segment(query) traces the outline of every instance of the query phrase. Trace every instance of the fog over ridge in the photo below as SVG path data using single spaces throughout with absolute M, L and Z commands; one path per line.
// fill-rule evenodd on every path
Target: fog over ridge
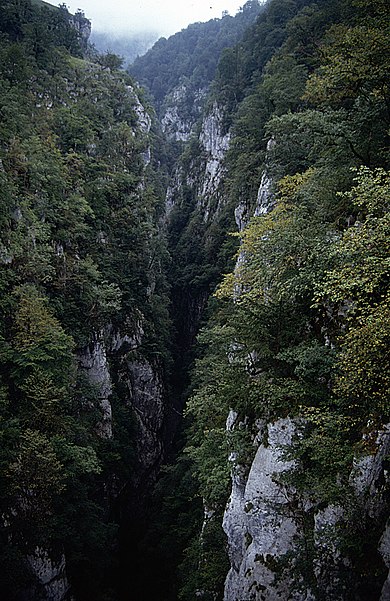
M 168 36 L 186 27 L 191 23 L 222 17 L 222 12 L 227 10 L 233 17 L 245 2 L 238 0 L 165 0 L 163 4 L 158 0 L 133 1 L 129 0 L 112 0 L 108 2 L 104 0 L 69 0 L 65 3 L 71 12 L 81 9 L 92 22 L 93 29 L 98 32 L 108 32 L 120 35 L 145 31 L 156 31 L 160 35 Z M 55 0 L 49 0 L 52 5 L 59 5 Z

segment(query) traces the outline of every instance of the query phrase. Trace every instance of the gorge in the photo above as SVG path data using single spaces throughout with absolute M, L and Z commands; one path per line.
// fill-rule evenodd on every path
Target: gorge
M 0 598 L 9 601 L 390 601 L 389 461 L 390 453 L 389 379 L 389 254 L 390 12 L 386 0 L 275 0 L 247 2 L 236 15 L 195 24 L 167 39 L 163 38 L 125 71 L 118 56 L 98 53 L 88 42 L 91 24 L 81 11 L 72 16 L 64 4 L 56 8 L 38 0 L 1 0 L 0 5 Z

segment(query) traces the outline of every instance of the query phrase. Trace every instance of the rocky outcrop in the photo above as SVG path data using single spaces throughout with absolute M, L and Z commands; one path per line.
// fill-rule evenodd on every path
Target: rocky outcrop
M 225 601 L 240 601 L 244 599 L 256 601 L 278 601 L 286 599 L 305 601 L 325 598 L 330 601 L 341 601 L 352 598 L 363 600 L 351 558 L 345 555 L 340 537 L 348 526 L 350 508 L 332 505 L 322 508 L 316 508 L 307 501 L 297 499 L 293 487 L 283 484 L 282 474 L 294 467 L 294 463 L 283 458 L 283 449 L 290 444 L 296 432 L 297 421 L 286 418 L 259 427 L 260 443 L 247 476 L 241 467 L 234 467 L 232 474 L 232 492 L 224 515 L 223 527 L 227 536 L 231 568 L 225 583 Z M 376 436 L 375 449 L 355 461 L 350 480 L 355 499 L 353 503 L 359 514 L 358 519 L 363 524 L 370 522 L 380 532 L 377 545 L 386 567 L 390 569 L 390 527 L 386 522 L 389 506 L 388 494 L 389 478 L 386 468 L 386 461 L 390 448 L 390 430 L 386 425 Z M 306 561 L 315 584 L 313 591 L 296 567 L 302 560 Z M 384 582 L 379 601 L 388 601 L 390 593 L 390 575 Z M 305 559 L 305 537 L 313 541 L 315 551 Z M 237 416 L 229 415 L 228 429 L 234 428 Z
M 112 385 L 105 344 L 103 334 L 100 334 L 86 347 L 79 352 L 78 356 L 80 369 L 84 371 L 89 381 L 95 389 L 102 415 L 101 419 L 97 425 L 97 432 L 103 438 L 112 438 L 112 410 L 109 398 L 112 392 Z
M 81 44 L 84 49 L 86 50 L 89 39 L 91 35 L 92 25 L 90 20 L 86 18 L 84 13 L 80 10 L 74 15 L 70 15 L 69 23 L 75 28 L 79 35 Z
M 133 101 L 133 109 L 137 117 L 137 122 L 138 128 L 141 134 L 145 136 L 150 132 L 152 121 L 150 116 L 143 105 L 140 101 L 135 89 L 131 86 L 127 86 L 129 94 Z M 149 144 L 142 154 L 144 165 L 145 167 L 149 165 L 151 160 L 151 150 Z
M 28 591 L 27 598 L 31 600 L 62 601 L 69 599 L 69 595 L 70 586 L 66 575 L 65 566 L 65 558 L 63 554 L 56 561 L 51 558 L 46 550 L 37 547 L 33 554 L 27 555 L 27 560 L 28 564 L 36 583 L 32 589 Z
M 194 198 L 194 210 L 199 212 L 202 216 L 204 223 L 209 223 L 218 211 L 223 197 L 222 188 L 226 171 L 224 164 L 224 160 L 230 144 L 230 132 L 225 130 L 223 109 L 215 102 L 208 113 L 203 117 L 200 132 L 197 138 L 193 138 L 194 143 L 196 139 L 196 154 L 188 165 L 179 165 L 174 174 L 171 184 L 168 188 L 166 198 L 167 215 L 177 203 L 183 188 L 187 188 L 192 191 Z
M 274 207 L 274 196 L 272 190 L 272 179 L 269 172 L 269 165 L 270 155 L 275 145 L 275 141 L 273 137 L 267 142 L 266 159 L 266 163 L 262 175 L 258 191 L 254 215 L 257 216 L 263 215 L 269 212 Z
M 223 163 L 226 153 L 229 147 L 231 136 L 229 131 L 225 131 L 223 121 L 224 113 L 220 106 L 215 102 L 212 109 L 203 121 L 199 139 L 201 147 L 206 158 L 203 175 L 203 184 L 199 196 L 198 205 L 206 207 L 205 216 L 205 221 L 207 221 L 210 213 L 210 200 L 217 191 L 222 181 L 225 171 Z
M 368 435 L 363 436 L 363 443 L 372 447 L 372 452 L 360 457 L 355 460 L 353 470 L 351 474 L 351 483 L 356 493 L 357 499 L 364 505 L 367 512 L 370 517 L 375 518 L 381 510 L 382 505 L 387 501 L 388 485 L 390 481 L 387 466 L 388 458 L 390 451 L 390 424 L 386 424 L 380 430 L 375 430 Z
M 134 410 L 137 424 L 137 435 L 136 439 L 138 460 L 141 470 L 139 477 L 143 478 L 145 473 L 155 470 L 162 458 L 163 448 L 161 431 L 164 418 L 164 392 L 161 375 L 157 366 L 143 359 L 134 361 L 126 361 L 127 365 L 126 383 L 129 395 L 128 400 Z
M 189 81 L 184 80 L 166 97 L 162 112 L 161 123 L 163 131 L 168 139 L 178 142 L 187 142 L 195 131 L 195 126 L 201 115 L 207 93 L 207 88 L 194 88 Z
M 141 481 L 146 474 L 155 475 L 151 474 L 161 461 L 163 452 L 163 445 L 161 431 L 165 415 L 165 396 L 160 366 L 156 363 L 149 360 L 141 353 L 142 343 L 144 337 L 143 316 L 139 313 L 131 329 L 131 334 L 122 334 L 114 329 L 109 327 L 110 353 L 117 365 L 119 380 L 123 385 L 122 390 L 127 392 L 122 400 L 133 409 L 136 426 L 136 440 L 138 472 L 135 476 L 136 480 Z
M 121 400 L 133 409 L 137 428 L 136 437 L 137 455 L 140 472 L 139 477 L 157 465 L 162 456 L 162 441 L 160 435 L 164 417 L 164 392 L 160 370 L 157 364 L 152 364 L 143 357 L 138 351 L 143 339 L 144 333 L 142 326 L 142 317 L 133 326 L 132 334 L 122 334 L 110 325 L 103 331 L 86 347 L 79 352 L 79 366 L 95 389 L 102 415 L 97 427 L 98 434 L 103 438 L 112 438 L 112 410 L 110 399 L 113 388 L 113 380 L 119 379 L 124 386 L 123 390 L 127 390 L 127 395 Z M 109 357 L 111 357 L 111 363 L 116 365 L 115 369 L 111 366 Z
M 204 116 L 197 142 L 197 154 L 191 162 L 185 166 L 179 165 L 167 190 L 166 199 L 166 215 L 168 220 L 170 213 L 180 200 L 183 189 L 191 189 L 194 199 L 194 212 L 199 212 L 205 225 L 210 223 L 219 210 L 222 197 L 222 188 L 226 171 L 224 165 L 224 159 L 229 148 L 230 140 L 230 131 L 224 131 L 223 116 L 223 109 L 215 102 L 211 110 Z
M 260 443 L 247 476 L 241 467 L 234 467 L 232 477 L 232 492 L 224 516 L 223 527 L 228 539 L 228 545 L 231 568 L 226 580 L 224 600 L 229 601 L 245 600 L 278 601 L 285 599 L 307 600 L 314 599 L 309 591 L 294 594 L 292 583 L 292 577 L 286 568 L 285 558 L 293 551 L 299 529 L 296 518 L 292 512 L 288 490 L 280 480 L 280 476 L 292 467 L 292 463 L 282 458 L 282 448 L 290 444 L 296 431 L 296 426 L 293 420 L 286 418 L 266 425 L 262 424 L 259 433 Z
M 132 86 L 128 86 L 129 93 L 134 100 L 134 104 L 133 108 L 138 118 L 138 126 L 142 133 L 147 134 L 150 132 L 151 124 L 151 119 L 145 108 L 140 101 Z
M 255 206 L 253 211 L 253 204 L 247 199 L 241 201 L 235 210 L 235 219 L 238 230 L 242 231 L 249 221 L 252 216 L 260 216 L 269 212 L 274 206 L 274 195 L 272 189 L 272 179 L 269 170 L 269 161 L 270 155 L 275 144 L 274 138 L 271 138 L 267 144 L 266 158 L 258 190 Z

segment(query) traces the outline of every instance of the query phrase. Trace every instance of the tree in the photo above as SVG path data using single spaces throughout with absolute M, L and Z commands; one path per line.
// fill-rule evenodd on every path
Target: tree
M 388 289 L 390 266 L 390 248 L 389 244 L 390 224 L 388 209 L 388 201 L 390 190 L 389 173 L 381 169 L 374 171 L 362 168 L 357 174 L 354 187 L 346 194 L 354 203 L 359 212 L 359 218 L 354 225 L 347 229 L 333 250 L 335 267 L 327 273 L 317 293 L 317 299 L 325 298 L 327 303 L 332 303 L 344 315 L 346 331 L 339 338 L 340 350 L 339 371 L 334 392 L 340 395 L 348 413 L 358 414 L 362 425 L 370 419 L 386 420 L 388 413 L 387 398 L 389 386 L 389 375 L 387 350 L 389 342 L 389 294 Z

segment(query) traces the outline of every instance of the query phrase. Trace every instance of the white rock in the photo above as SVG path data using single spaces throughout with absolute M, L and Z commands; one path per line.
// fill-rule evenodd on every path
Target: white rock
M 62 554 L 58 561 L 54 561 L 49 555 L 47 551 L 41 548 L 37 547 L 34 553 L 27 556 L 28 563 L 33 573 L 36 578 L 44 596 L 43 598 L 48 601 L 62 601 L 65 599 L 70 587 L 67 578 L 65 570 L 65 558 Z
M 112 438 L 112 411 L 109 397 L 112 392 L 112 387 L 105 345 L 103 339 L 97 338 L 81 351 L 78 354 L 80 367 L 85 371 L 90 383 L 96 387 L 99 400 L 99 404 L 103 415 L 97 426 L 97 431 L 102 438 Z
M 199 205 L 205 205 L 205 201 L 216 192 L 221 182 L 224 173 L 223 160 L 229 147 L 231 137 L 230 132 L 223 133 L 223 114 L 222 109 L 215 102 L 211 111 L 206 117 L 203 122 L 199 140 L 206 154 L 206 160 L 203 177 L 203 187 L 201 192 Z
M 284 574 L 278 580 L 274 567 L 294 546 L 297 527 L 293 516 L 289 515 L 288 499 L 285 487 L 278 481 L 277 476 L 293 466 L 293 462 L 285 460 L 282 456 L 282 447 L 290 444 L 297 428 L 293 420 L 286 418 L 267 425 L 267 440 L 260 444 L 246 480 L 241 471 L 233 470 L 232 483 L 232 492 L 224 516 L 223 527 L 228 539 L 229 555 L 232 567 L 226 579 L 224 601 L 249 600 L 279 601 L 286 599 L 308 600 L 312 598 L 310 591 L 306 591 L 303 596 L 296 596 L 292 591 L 289 576 Z

